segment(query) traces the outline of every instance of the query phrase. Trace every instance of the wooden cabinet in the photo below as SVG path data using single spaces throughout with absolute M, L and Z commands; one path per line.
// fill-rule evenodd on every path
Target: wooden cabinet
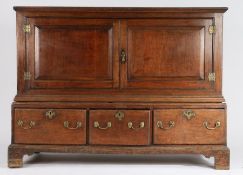
M 226 107 L 222 93 L 222 24 L 223 14 L 228 8 L 110 8 L 46 7 L 15 7 L 17 23 L 17 43 L 18 77 L 17 95 L 12 106 L 12 142 L 9 148 L 9 167 L 21 167 L 23 155 L 38 152 L 56 152 L 118 154 L 161 154 L 166 153 L 202 154 L 208 157 L 215 156 L 215 169 L 229 169 L 229 152 L 226 135 L 227 128 Z

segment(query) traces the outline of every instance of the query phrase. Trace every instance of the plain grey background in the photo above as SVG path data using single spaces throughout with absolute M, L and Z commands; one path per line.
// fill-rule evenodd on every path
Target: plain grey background
M 15 174 L 22 174 L 26 175 L 31 174 L 68 174 L 117 174 L 162 174 L 162 173 L 171 174 L 243 174 L 243 107 L 242 103 L 243 95 L 243 13 L 243 2 L 240 0 L 148 0 L 54 0 L 44 0 L 40 1 L 28 0 L 10 0 L 6 1 L 0 0 L 0 95 L 0 175 Z M 141 157 L 111 156 L 107 157 L 101 156 L 97 157 L 96 155 L 92 156 L 68 155 L 53 155 L 41 154 L 40 157 L 32 160 L 25 158 L 27 162 L 24 168 L 20 169 L 7 169 L 7 147 L 10 143 L 11 137 L 11 127 L 10 123 L 11 119 L 10 113 L 12 100 L 16 94 L 16 56 L 15 13 L 13 10 L 13 5 L 21 5 L 60 6 L 84 6 L 103 7 L 107 6 L 116 7 L 214 7 L 218 6 L 230 7 L 224 16 L 224 41 L 223 92 L 228 105 L 228 145 L 231 150 L 231 171 L 216 171 L 209 166 L 212 165 L 213 159 L 206 159 L 199 156 L 171 156 L 153 157 L 149 156 Z

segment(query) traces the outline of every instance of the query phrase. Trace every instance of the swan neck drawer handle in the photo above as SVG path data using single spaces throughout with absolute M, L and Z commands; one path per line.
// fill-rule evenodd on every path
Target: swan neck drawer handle
M 35 121 L 30 121 L 28 125 L 27 126 L 23 126 L 26 125 L 24 124 L 28 122 L 21 120 L 17 120 L 17 125 L 23 129 L 25 129 L 25 130 L 33 128 L 36 124 Z
M 69 125 L 69 121 L 64 121 L 64 127 L 68 129 L 73 130 L 81 128 L 82 124 L 80 121 L 77 121 L 76 123 L 76 127 L 70 127 Z
M 139 127 L 137 128 L 133 127 L 133 123 L 132 122 L 128 122 L 128 128 L 131 129 L 135 130 L 144 128 L 145 126 L 145 122 L 140 122 Z
M 168 123 L 168 127 L 164 127 L 163 124 L 163 122 L 162 121 L 158 121 L 157 123 L 157 127 L 161 129 L 167 130 L 170 129 L 175 126 L 175 122 L 173 121 L 169 121 Z
M 107 122 L 107 126 L 105 127 L 100 127 L 100 125 L 98 121 L 94 121 L 94 128 L 96 128 L 104 130 L 110 128 L 111 128 L 112 125 L 111 122 Z
M 209 125 L 210 123 L 206 121 L 202 124 L 204 125 L 206 129 L 211 130 L 213 130 L 220 127 L 221 126 L 221 122 L 220 121 L 216 121 L 216 124 L 215 122 L 214 127 L 209 127 Z

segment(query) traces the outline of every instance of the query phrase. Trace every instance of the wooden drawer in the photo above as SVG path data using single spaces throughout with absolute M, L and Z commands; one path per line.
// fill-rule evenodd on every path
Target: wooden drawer
M 193 109 L 189 110 L 183 109 L 167 109 L 163 110 L 154 110 L 153 131 L 153 143 L 156 144 L 226 144 L 226 118 L 224 109 Z
M 150 136 L 151 138 L 150 129 L 150 110 L 123 110 L 119 111 L 115 110 L 91 110 L 89 118 L 89 144 L 114 145 L 146 145 L 150 144 Z
M 45 109 L 16 109 L 15 112 L 13 127 L 14 133 L 14 143 L 39 144 L 86 144 L 86 110 L 58 109 L 51 110 Z

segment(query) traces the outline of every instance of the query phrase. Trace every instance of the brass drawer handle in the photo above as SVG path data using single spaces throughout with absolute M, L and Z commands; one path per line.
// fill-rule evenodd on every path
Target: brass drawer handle
M 56 115 L 55 111 L 51 110 L 48 110 L 45 114 L 45 115 L 48 119 L 52 120 Z
M 167 130 L 170 129 L 175 126 L 175 122 L 173 121 L 169 121 L 168 125 L 169 123 L 169 127 L 165 128 L 163 125 L 163 122 L 162 121 L 158 121 L 157 123 L 157 127 L 161 129 Z
M 124 64 L 126 63 L 126 53 L 124 49 L 121 50 L 120 60 L 121 58 L 121 63 Z
M 202 124 L 204 125 L 206 129 L 211 130 L 213 130 L 220 127 L 221 126 L 221 122 L 220 121 L 216 121 L 215 125 L 216 126 L 212 127 L 207 126 L 209 125 L 209 122 L 206 121 Z
M 187 120 L 190 120 L 194 117 L 196 117 L 196 113 L 194 111 L 190 110 L 187 110 L 183 112 L 183 116 L 187 118 Z
M 69 125 L 69 121 L 64 121 L 64 127 L 68 129 L 74 130 L 75 129 L 81 128 L 82 124 L 80 121 L 77 121 L 76 123 L 76 127 L 70 127 Z
M 110 128 L 111 128 L 112 124 L 111 126 L 111 122 L 107 122 L 107 126 L 105 127 L 100 127 L 99 122 L 98 121 L 94 121 L 94 128 L 98 128 L 104 130 Z
M 25 130 L 33 128 L 36 124 L 35 121 L 30 121 L 28 126 L 24 126 L 24 123 L 28 123 L 25 121 L 21 120 L 17 120 L 17 125 L 23 129 L 25 129 Z
M 139 127 L 138 128 L 134 128 L 133 125 L 133 123 L 132 122 L 128 122 L 128 128 L 131 129 L 135 130 L 140 129 L 145 127 L 145 122 L 140 122 Z

